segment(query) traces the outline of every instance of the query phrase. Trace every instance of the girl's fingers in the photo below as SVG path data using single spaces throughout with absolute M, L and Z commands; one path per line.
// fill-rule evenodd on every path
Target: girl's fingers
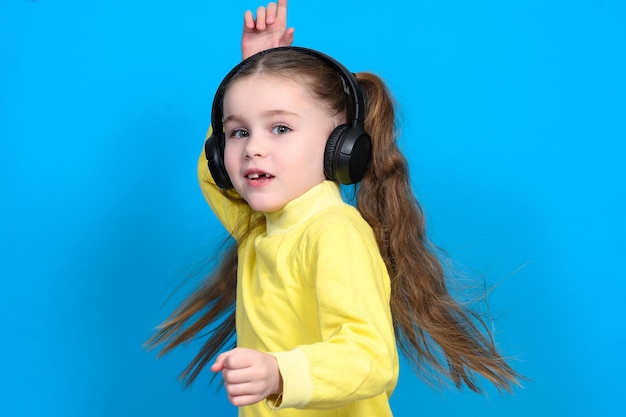
M 277 9 L 277 16 L 285 18 L 287 14 L 287 0 L 278 0 Z
M 216 358 L 215 362 L 211 365 L 210 370 L 213 372 L 219 372 L 223 370 L 224 368 L 224 358 L 226 357 L 225 353 L 222 353 Z
M 281 46 L 289 46 L 293 43 L 294 37 L 294 33 L 295 29 L 293 28 L 289 28 L 284 34 L 281 40 Z
M 243 384 L 250 383 L 251 382 L 251 378 L 246 372 L 242 372 L 237 370 L 224 369 L 222 372 L 222 376 L 225 383 L 231 386 L 235 386 Z
M 256 395 L 248 395 L 234 396 L 228 395 L 228 398 L 232 405 L 238 407 L 250 405 L 254 404 L 262 400 L 262 398 L 260 398 Z
M 248 10 L 244 13 L 244 24 L 246 28 L 250 29 L 254 29 L 255 25 L 254 18 L 252 11 Z
M 259 30 L 264 30 L 266 27 L 266 8 L 262 6 L 261 6 L 257 8 L 256 17 L 256 29 Z
M 267 5 L 266 14 L 266 22 L 269 26 L 275 22 L 277 14 L 277 10 L 278 8 L 276 3 L 272 2 L 271 2 Z

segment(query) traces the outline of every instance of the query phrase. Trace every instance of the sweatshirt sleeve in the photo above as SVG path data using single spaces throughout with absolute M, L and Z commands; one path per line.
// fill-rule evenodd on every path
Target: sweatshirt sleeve
M 198 179 L 202 194 L 216 216 L 224 226 L 229 233 L 236 239 L 238 238 L 238 228 L 241 224 L 241 219 L 251 219 L 253 212 L 244 200 L 233 190 L 223 191 L 215 184 L 210 172 L 206 155 L 203 147 L 199 156 L 197 168 Z M 210 127 L 205 138 L 210 137 L 211 131 Z
M 316 292 L 316 304 L 322 342 L 299 346 L 292 351 L 275 353 L 284 383 L 283 395 L 272 405 L 277 408 L 292 407 L 303 408 L 327 408 L 336 407 L 355 401 L 391 392 L 396 385 L 398 373 L 398 359 L 389 303 L 390 297 L 390 284 L 387 272 L 371 230 L 357 230 L 352 225 L 332 224 L 320 233 L 310 253 L 312 277 Z

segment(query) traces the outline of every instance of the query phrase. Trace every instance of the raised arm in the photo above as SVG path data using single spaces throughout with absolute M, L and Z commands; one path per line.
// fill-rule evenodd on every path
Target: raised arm
M 242 59 L 245 59 L 257 53 L 267 49 L 283 46 L 290 46 L 293 42 L 295 28 L 291 28 L 287 29 L 287 0 L 278 0 L 278 3 L 272 2 L 268 3 L 267 7 L 259 6 L 256 11 L 256 19 L 252 11 L 248 10 L 244 13 L 244 24 L 241 42 Z

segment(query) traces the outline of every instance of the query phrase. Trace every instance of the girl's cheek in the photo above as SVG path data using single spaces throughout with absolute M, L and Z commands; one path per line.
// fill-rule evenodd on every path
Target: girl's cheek
M 228 174 L 232 179 L 234 173 L 238 170 L 237 160 L 236 156 L 232 148 L 226 147 L 224 153 L 224 165 Z

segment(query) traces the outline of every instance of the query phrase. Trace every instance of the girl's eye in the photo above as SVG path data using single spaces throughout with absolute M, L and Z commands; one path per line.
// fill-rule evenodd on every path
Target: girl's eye
M 242 129 L 236 129 L 231 131 L 229 137 L 232 138 L 244 138 L 249 136 L 249 134 L 246 130 Z
M 276 125 L 272 130 L 273 133 L 278 135 L 282 135 L 287 133 L 290 132 L 290 128 L 284 125 Z

